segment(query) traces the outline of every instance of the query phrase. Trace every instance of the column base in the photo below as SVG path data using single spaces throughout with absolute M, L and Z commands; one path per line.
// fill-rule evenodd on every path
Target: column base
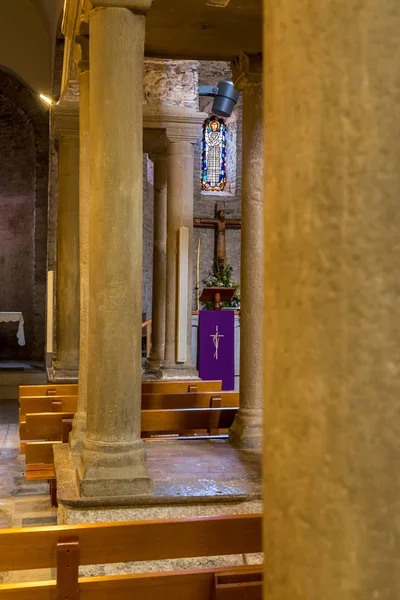
M 262 409 L 245 409 L 240 408 L 237 414 L 234 422 L 229 431 L 229 442 L 236 448 L 244 450 L 262 450 L 263 434 L 263 426 Z
M 194 380 L 199 379 L 198 372 L 193 365 L 189 364 L 178 364 L 164 364 L 161 369 L 161 379 L 166 380 Z
M 133 443 L 109 444 L 85 439 L 80 461 L 77 470 L 79 488 L 81 497 L 104 497 L 133 496 L 151 494 L 152 490 L 152 480 L 145 464 L 145 451 L 143 442 L 139 439 Z
M 50 383 L 78 383 L 78 368 L 76 367 L 63 366 L 62 364 L 56 364 L 51 367 L 47 369 L 47 373 L 48 379 Z
M 87 416 L 85 412 L 76 412 L 72 424 L 72 430 L 69 437 L 69 444 L 70 450 L 73 455 L 79 455 L 83 448 L 83 444 L 85 436 L 87 429 Z
M 150 355 L 144 362 L 144 370 L 146 375 L 150 375 L 157 379 L 162 377 L 162 373 L 161 368 L 162 361 L 160 359 L 156 358 L 152 358 L 150 353 Z

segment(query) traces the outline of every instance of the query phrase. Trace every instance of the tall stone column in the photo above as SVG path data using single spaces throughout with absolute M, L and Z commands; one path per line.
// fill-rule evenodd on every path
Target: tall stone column
M 241 289 L 240 334 L 240 407 L 229 435 L 231 443 L 236 447 L 244 449 L 262 449 L 262 410 L 263 398 L 262 387 L 263 365 L 263 333 L 264 295 L 262 266 L 264 255 L 263 218 L 263 100 L 262 63 L 259 56 L 248 56 L 243 53 L 233 61 L 232 70 L 236 88 L 241 90 L 243 95 L 242 164 L 242 220 L 241 243 L 241 274 L 240 285 Z
M 154 203 L 153 236 L 154 240 L 153 251 L 152 308 L 151 352 L 148 358 L 148 368 L 152 371 L 159 371 L 164 358 L 165 338 L 166 285 L 166 276 L 167 262 L 166 251 L 167 229 L 167 158 L 166 153 L 158 153 L 151 155 L 154 165 Z
M 143 76 L 145 16 L 134 11 L 144 12 L 151 4 L 151 0 L 121 1 L 123 8 L 105 8 L 108 0 L 95 0 L 90 16 L 90 142 L 89 305 L 87 430 L 78 471 L 81 495 L 93 497 L 127 496 L 151 492 L 151 480 L 145 465 L 145 451 L 141 438 L 141 325 L 142 303 L 142 194 Z
M 80 270 L 80 331 L 79 364 L 78 407 L 74 417 L 69 441 L 71 450 L 76 453 L 82 449 L 83 438 L 86 430 L 86 416 L 88 385 L 88 338 L 89 316 L 89 263 L 88 259 L 89 247 L 89 216 L 90 172 L 89 129 L 89 41 L 87 37 L 77 36 L 76 61 L 79 74 L 79 122 L 80 144 L 79 187 L 79 226 Z
M 49 375 L 50 380 L 58 382 L 76 382 L 78 377 L 79 349 L 79 117 L 77 109 L 60 105 L 52 108 L 52 133 L 58 140 L 58 191 L 57 248 L 56 329 L 56 359 Z
M 198 374 L 192 361 L 192 320 L 193 298 L 193 197 L 194 143 L 200 138 L 201 126 L 207 115 L 187 109 L 182 109 L 181 121 L 170 125 L 166 128 L 168 164 L 168 182 L 167 231 L 167 275 L 165 352 L 163 370 L 163 378 L 190 379 L 197 378 Z M 177 356 L 178 305 L 180 300 L 177 283 L 179 254 L 178 249 L 179 231 L 181 227 L 187 228 L 189 236 L 188 251 L 188 264 L 186 318 L 187 325 L 186 338 L 186 356 L 184 361 Z
M 264 580 L 269 600 L 338 600 L 370 599 L 389 600 L 400 597 L 400 581 L 398 565 L 400 463 L 400 297 L 399 206 L 400 180 L 400 43 L 400 4 L 395 0 L 372 0 L 366 3 L 309 0 L 306 11 L 299 3 L 265 0 L 265 33 L 264 38 L 266 139 L 264 297 L 265 301 L 264 408 L 265 425 L 264 496 L 264 553 L 268 559 Z

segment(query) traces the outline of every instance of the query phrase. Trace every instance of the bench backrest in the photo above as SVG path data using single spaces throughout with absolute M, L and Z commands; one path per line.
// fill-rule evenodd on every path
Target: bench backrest
M 222 390 L 222 381 L 218 380 L 188 380 L 184 381 L 142 381 L 142 394 L 157 393 L 166 393 L 171 394 L 175 393 L 196 392 L 213 392 Z
M 164 394 L 142 394 L 142 410 L 148 410 L 160 409 L 199 408 L 234 407 L 239 407 L 239 393 L 232 391 L 226 391 L 222 392 L 199 392 Z M 24 421 L 27 413 L 62 412 L 73 412 L 77 410 L 77 396 L 72 395 L 68 396 L 24 396 L 20 398 L 20 420 Z
M 166 393 L 207 392 L 222 391 L 222 381 L 187 380 L 185 381 L 162 381 L 142 382 L 142 394 L 155 393 Z M 78 384 L 49 384 L 47 385 L 39 385 L 19 386 L 19 398 L 27 396 L 53 396 L 78 395 Z
M 39 598 L 66 598 L 70 600 L 89 599 L 104 600 L 109 597 L 118 600 L 136 598 L 143 600 L 159 600 L 160 596 L 165 599 L 194 600 L 237 598 L 261 600 L 261 568 L 249 567 L 210 569 L 199 569 L 191 571 L 169 572 L 78 579 L 79 566 L 89 565 L 237 554 L 248 554 L 261 552 L 261 515 L 236 515 L 219 517 L 198 517 L 165 521 L 142 521 L 119 523 L 0 530 L 0 571 L 8 571 L 57 567 L 57 582 L 0 585 L 0 600 L 35 600 Z M 242 596 L 232 596 L 234 580 Z
M 19 398 L 26 396 L 58 396 L 73 395 L 77 395 L 78 391 L 78 384 L 60 384 L 54 385 L 48 384 L 50 385 L 33 385 L 19 386 Z
M 76 412 L 77 408 L 77 395 L 68 396 L 55 396 L 21 397 L 19 401 L 20 405 L 20 421 L 24 421 L 27 413 L 64 412 Z
M 192 430 L 210 430 L 229 429 L 233 422 L 237 411 L 237 407 L 230 408 L 204 408 L 161 410 L 142 410 L 141 415 L 141 423 L 142 437 L 148 437 L 155 433 L 173 433 L 182 434 Z M 46 413 L 26 413 L 24 422 L 20 422 L 20 440 L 44 440 L 48 439 L 62 441 L 62 421 L 73 419 L 73 413 L 65 412 L 50 412 Z

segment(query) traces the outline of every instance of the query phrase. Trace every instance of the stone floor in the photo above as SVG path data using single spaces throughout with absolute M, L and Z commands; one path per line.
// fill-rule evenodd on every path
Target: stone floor
M 24 475 L 24 457 L 19 455 L 18 414 L 18 400 L 0 400 L 0 528 L 11 528 L 48 525 L 55 525 L 57 521 L 57 510 L 51 507 L 48 484 L 39 482 L 26 482 Z M 51 578 L 50 570 L 39 570 L 34 572 L 30 571 L 10 573 L 0 573 L 0 582 L 36 580 L 47 580 Z
M 234 513 L 241 512 L 261 512 L 260 491 L 261 467 L 260 458 L 257 454 L 236 452 L 226 441 L 162 441 L 148 441 L 146 445 L 148 467 L 154 482 L 153 506 L 136 507 L 143 512 L 134 515 L 129 509 L 121 518 L 120 510 L 108 509 L 106 519 L 101 518 L 101 511 L 87 511 L 72 498 L 72 516 L 63 522 L 95 522 L 99 520 L 123 520 L 135 518 L 171 518 L 181 516 Z M 0 528 L 52 525 L 57 524 L 57 509 L 51 507 L 48 484 L 44 482 L 27 482 L 24 476 L 25 468 L 24 457 L 19 455 L 18 416 L 18 400 L 0 400 Z M 50 570 L 0 573 L 0 583 L 52 579 L 55 573 Z M 102 566 L 102 571 L 90 574 L 113 574 L 125 569 L 126 565 Z M 246 564 L 247 558 L 233 556 L 221 564 Z M 187 564 L 172 562 L 169 568 L 193 568 L 190 560 Z M 206 558 L 196 566 L 210 566 Z M 228 510 L 222 506 L 224 501 L 230 503 Z M 67 495 L 71 501 L 71 490 L 67 489 Z M 245 505 L 252 506 L 251 510 L 244 509 Z M 148 564 L 141 567 L 145 570 L 149 568 Z

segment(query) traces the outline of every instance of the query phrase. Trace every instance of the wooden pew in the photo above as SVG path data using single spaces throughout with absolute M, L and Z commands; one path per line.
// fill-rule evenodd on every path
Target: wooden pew
M 142 395 L 142 409 L 146 410 L 160 408 L 201 408 L 221 406 L 224 407 L 230 407 L 239 406 L 239 393 L 232 391 L 226 391 L 222 392 L 193 392 L 164 394 L 160 393 L 147 393 Z M 75 412 L 77 409 L 77 396 L 71 395 L 64 396 L 22 396 L 19 401 L 20 405 L 20 421 L 24 421 L 26 413 L 55 412 Z
M 73 395 L 77 395 L 78 391 L 78 384 L 58 384 L 54 385 L 48 384 L 50 385 L 33 385 L 19 386 L 19 399 L 26 396 L 58 396 Z
M 230 391 L 220 392 L 199 392 L 162 394 L 154 393 L 142 395 L 142 410 L 162 409 L 197 408 L 230 407 L 239 407 L 239 392 Z
M 19 401 L 20 405 L 20 422 L 25 421 L 25 417 L 27 413 L 63 412 L 76 412 L 77 408 L 77 395 L 67 395 L 65 396 L 53 396 L 21 397 Z
M 142 382 L 142 394 L 155 393 L 159 394 L 166 393 L 170 394 L 174 393 L 197 392 L 213 392 L 222 390 L 222 381 L 189 380 L 183 381 L 146 381 Z M 78 391 L 78 384 L 49 384 L 47 385 L 39 385 L 19 386 L 19 398 L 30 396 L 54 396 L 77 395 Z
M 10 571 L 49 568 L 57 568 L 56 581 L 33 582 L 0 585 L 0 600 L 54 600 L 58 599 L 79 600 L 127 600 L 139 598 L 143 600 L 208 600 L 262 600 L 262 566 L 246 566 L 187 570 L 99 577 L 79 578 L 79 566 L 154 560 L 176 559 L 195 557 L 258 553 L 262 551 L 261 534 L 261 515 L 236 515 L 217 517 L 193 517 L 188 519 L 141 521 L 38 528 L 0 529 L 0 571 Z
M 46 480 L 50 482 L 53 501 L 55 503 L 55 488 L 54 484 L 55 476 L 53 457 L 53 443 L 67 442 L 69 433 L 72 427 L 72 419 L 70 413 L 49 413 L 29 415 L 29 412 L 26 416 L 26 422 L 21 424 L 20 429 L 21 439 L 34 440 L 25 443 L 26 466 L 26 480 Z M 238 408 L 214 408 L 158 410 L 143 410 L 141 414 L 142 431 L 140 436 L 144 439 L 150 438 L 155 434 L 184 434 L 191 430 L 205 430 L 211 432 L 211 436 L 219 436 L 219 431 L 229 429 L 233 422 Z M 152 438 L 156 439 L 169 439 L 167 438 Z M 198 439 L 194 436 L 190 439 Z M 187 439 L 185 436 L 180 439 Z
M 199 380 L 173 381 L 165 381 L 162 380 L 158 381 L 142 381 L 142 394 L 156 393 L 157 394 L 169 394 L 191 392 L 217 392 L 222 390 L 222 381 Z
M 187 432 L 191 430 L 228 429 L 232 424 L 237 411 L 237 407 L 224 407 L 220 408 L 202 408 L 143 410 L 141 414 L 142 432 L 142 438 L 150 437 L 152 434 L 162 432 L 166 434 Z M 26 421 L 20 423 L 20 441 L 33 440 L 55 440 L 62 441 L 62 421 L 73 419 L 73 413 L 63 412 L 55 413 L 54 412 L 26 414 Z

